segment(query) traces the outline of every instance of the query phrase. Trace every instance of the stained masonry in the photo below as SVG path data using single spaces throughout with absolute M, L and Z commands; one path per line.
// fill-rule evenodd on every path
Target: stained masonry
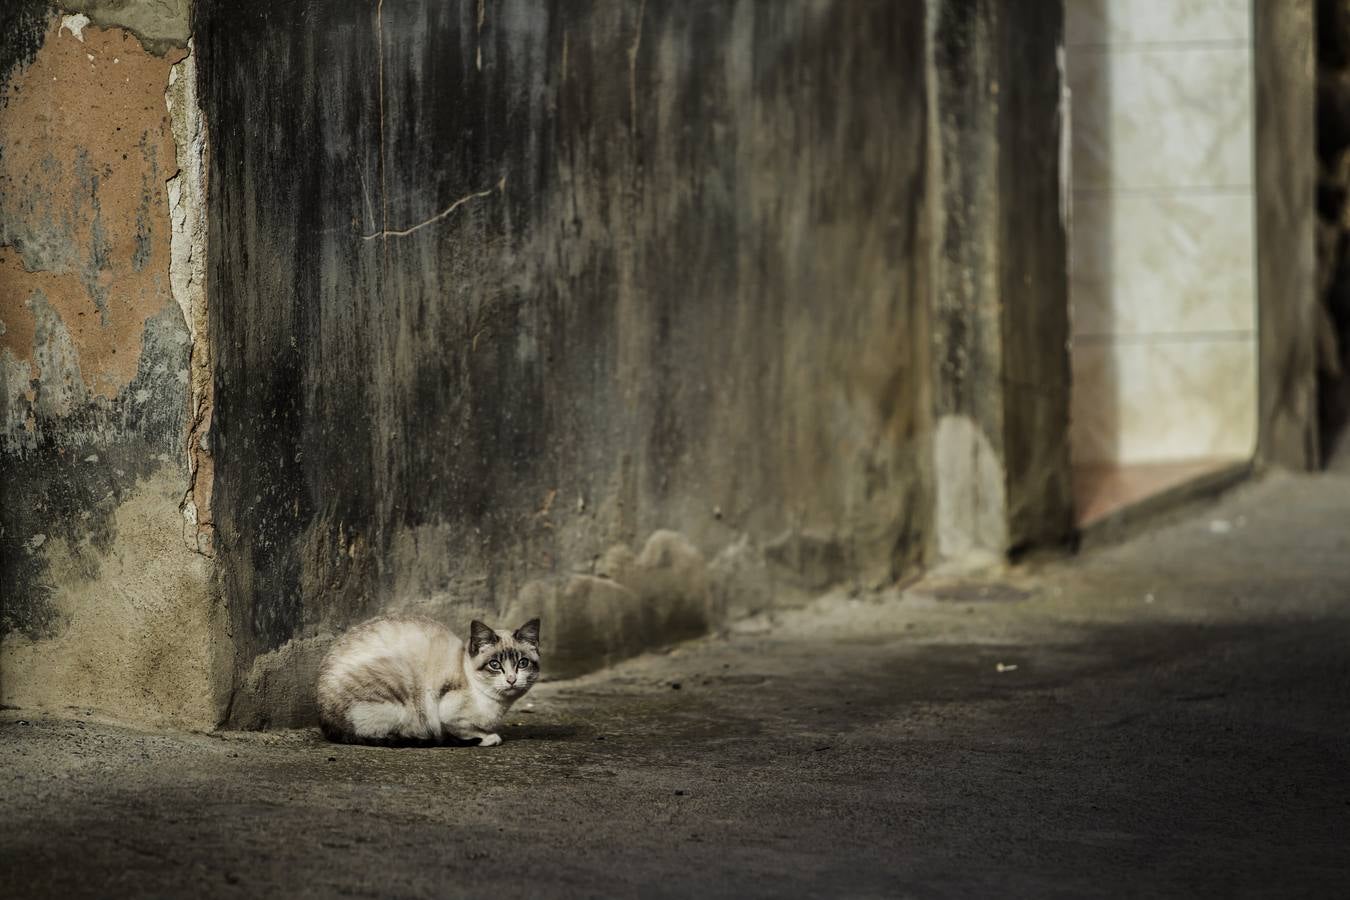
M 0 699 L 22 705 L 85 705 L 122 718 L 263 726 L 312 721 L 312 668 L 335 631 L 372 612 L 425 612 L 451 622 L 542 613 L 555 675 L 575 672 L 836 586 L 873 587 L 909 577 L 979 512 L 980 547 L 1057 535 L 1062 499 L 1053 492 L 1027 528 L 1015 482 L 993 504 L 934 486 L 1055 470 L 1056 431 L 1018 445 L 990 418 L 988 465 L 973 473 L 933 458 L 981 437 L 940 431 L 950 373 L 941 361 L 961 340 L 935 340 L 933 291 L 952 270 L 933 241 L 934 146 L 934 67 L 922 4 L 817 0 L 604 4 L 480 0 L 336 2 L 315 18 L 307 5 L 245 0 L 188 0 L 69 0 L 64 11 L 26 0 L 0 10 L 0 582 Z M 1029 151 L 996 162 L 1025 189 L 1034 216 L 997 225 L 1062 250 L 1055 170 L 1030 138 L 994 122 L 957 120 Z M 1059 19 L 1045 12 L 988 36 L 1043 64 L 1047 85 L 1007 101 L 1044 124 L 1059 113 L 1052 51 Z M 1029 279 L 999 281 L 1053 305 L 1063 268 L 1046 258 Z M 1035 377 L 1046 421 L 1062 388 L 1053 365 Z
M 925 53 L 923 4 L 834 2 L 726 3 L 405 2 L 333 4 L 315 18 L 300 4 L 203 0 L 196 6 L 202 105 L 210 126 L 208 284 L 216 365 L 216 557 L 231 604 L 239 683 L 230 719 L 241 726 L 305 721 L 304 682 L 324 635 L 374 611 L 419 611 L 462 626 L 472 614 L 506 618 L 528 608 L 543 611 L 571 669 L 705 629 L 729 603 L 741 611 L 834 584 L 887 582 L 916 570 L 931 537 Z
M 215 722 L 215 661 L 224 618 L 211 586 L 209 561 L 198 551 L 197 522 L 184 522 L 185 500 L 209 507 L 209 499 L 189 496 L 196 462 L 184 443 L 202 414 L 188 403 L 204 394 L 192 372 L 209 363 L 190 300 L 180 305 L 173 261 L 181 255 L 170 211 L 171 194 L 184 196 L 183 150 L 175 144 L 175 126 L 189 104 L 178 89 L 176 116 L 171 117 L 171 76 L 188 58 L 183 42 L 161 36 L 146 44 L 89 3 L 91 15 L 27 2 L 10 7 L 0 41 L 0 316 L 0 637 L 0 700 L 12 705 L 85 706 L 127 719 Z M 146 4 L 123 4 L 122 11 L 136 13 Z

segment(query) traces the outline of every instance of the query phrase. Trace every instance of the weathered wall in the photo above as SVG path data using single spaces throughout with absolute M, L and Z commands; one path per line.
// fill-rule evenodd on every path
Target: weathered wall
M 887 581 L 911 571 L 931 540 L 924 5 L 846 0 L 712 3 L 410 2 L 335 3 L 313 16 L 307 3 L 202 0 L 197 10 L 202 102 L 210 130 L 210 325 L 216 344 L 215 527 L 222 588 L 232 602 L 239 677 L 230 718 L 245 725 L 304 718 L 303 685 L 326 632 L 381 609 L 421 609 L 459 623 L 475 612 L 508 619 L 542 609 L 557 669 L 615 657 L 636 638 L 674 637 L 788 594 L 858 577 Z
M 929 0 L 928 7 L 931 65 L 933 220 L 933 327 L 937 552 L 956 561 L 977 553 L 1000 558 L 1028 547 L 1063 542 L 1074 530 L 1068 451 L 1069 392 L 1066 215 L 1063 150 L 1066 128 L 1062 90 L 1063 4 L 1033 0 Z
M 943 558 L 962 558 L 974 554 L 1000 556 L 1009 544 L 1003 438 L 1004 423 L 1002 306 L 999 301 L 999 262 L 1003 252 L 999 222 L 999 106 L 996 93 L 1001 56 L 998 0 L 934 0 L 928 2 L 931 64 L 932 153 L 934 240 L 933 292 L 935 448 L 937 552 Z
M 1316 254 L 1316 196 L 1317 160 L 1311 149 L 1317 143 L 1313 0 L 1287 0 L 1279 3 L 1253 2 L 1253 46 L 1255 77 L 1255 149 L 1259 392 L 1257 462 L 1301 469 L 1317 466 L 1321 458 L 1317 429 L 1317 335 L 1320 322 Z
M 1350 4 L 1340 0 L 1318 0 L 1316 7 L 1316 129 L 1318 148 L 1318 290 L 1322 300 L 1318 347 L 1319 444 L 1324 458 L 1339 470 L 1350 466 Z
M 192 483 L 184 445 L 189 419 L 190 365 L 207 366 L 199 334 L 174 287 L 173 256 L 183 256 L 170 214 L 169 182 L 182 183 L 166 94 L 176 64 L 183 70 L 187 23 L 125 1 L 84 4 L 108 29 L 89 24 L 90 16 L 52 9 L 41 3 L 11 1 L 0 13 L 0 599 L 0 702 L 19 706 L 90 707 L 124 718 L 214 723 L 221 698 L 213 692 L 213 674 L 225 622 L 211 589 L 208 560 L 195 551 L 196 529 L 186 526 L 179 508 Z M 135 34 L 116 26 L 120 11 L 160 25 L 149 51 Z
M 1000 164 L 999 228 L 1003 250 L 999 262 L 1004 350 L 1002 388 L 1005 395 L 1004 446 L 1009 509 L 1009 548 L 1012 553 L 1065 540 L 1074 529 L 1069 450 L 1070 365 L 1069 352 L 1067 217 L 1067 114 L 1063 67 L 1064 3 L 1039 0 L 1008 0 L 1002 10 L 1002 54 L 998 85 Z

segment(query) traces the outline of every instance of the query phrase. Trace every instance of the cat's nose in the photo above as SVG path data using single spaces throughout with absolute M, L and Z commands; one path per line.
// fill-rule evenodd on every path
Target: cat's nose
M 514 685 L 517 679 L 515 675 L 511 675 L 506 678 L 508 685 Z

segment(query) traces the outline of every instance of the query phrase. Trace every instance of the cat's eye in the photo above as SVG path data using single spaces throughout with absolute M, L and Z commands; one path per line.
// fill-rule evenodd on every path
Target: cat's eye
M 517 663 L 517 669 L 523 669 L 527 668 L 531 665 L 532 661 L 527 658 L 520 658 Z
M 494 671 L 499 671 L 501 668 L 501 664 L 497 659 L 493 659 L 487 664 L 489 669 L 491 669 Z

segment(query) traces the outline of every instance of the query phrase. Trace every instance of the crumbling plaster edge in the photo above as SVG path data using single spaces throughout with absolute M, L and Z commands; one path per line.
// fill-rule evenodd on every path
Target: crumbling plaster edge
M 206 189 L 207 129 L 197 95 L 196 53 L 193 40 L 188 41 L 187 55 L 171 67 L 165 98 L 176 148 L 177 171 L 166 181 L 171 225 L 170 281 L 172 294 L 183 313 L 191 339 L 188 426 L 185 442 L 188 482 L 181 504 L 184 540 L 189 548 L 209 557 L 214 555 L 211 504 L 212 467 L 210 433 L 214 400 L 206 282 L 207 204 Z

